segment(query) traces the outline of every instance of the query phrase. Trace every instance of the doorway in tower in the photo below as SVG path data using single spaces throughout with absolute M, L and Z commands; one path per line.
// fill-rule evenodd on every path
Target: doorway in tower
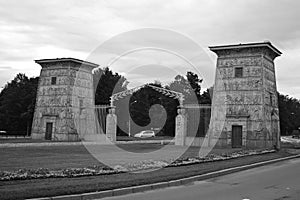
M 232 128 L 232 138 L 231 136 L 232 142 L 232 148 L 241 148 L 242 146 L 242 126 L 238 125 L 233 125 Z
M 46 125 L 46 126 L 45 140 L 51 140 L 52 138 L 53 123 L 51 122 L 47 122 Z

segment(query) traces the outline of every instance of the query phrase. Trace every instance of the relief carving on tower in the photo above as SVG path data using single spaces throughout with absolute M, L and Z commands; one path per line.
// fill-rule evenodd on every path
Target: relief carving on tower
M 269 59 L 264 59 L 263 63 L 263 67 L 269 69 L 269 70 L 274 72 L 274 63 L 268 60 Z
M 217 85 L 217 87 L 216 87 L 218 91 L 227 91 L 246 90 L 260 90 L 262 87 L 262 79 L 260 78 L 251 78 L 253 79 L 248 79 L 236 80 L 238 79 L 230 80 L 221 80 L 221 79 L 216 83 Z
M 264 83 L 266 91 L 273 92 L 271 93 L 276 93 L 276 84 L 275 86 L 274 82 L 266 80 L 265 81 L 265 85 Z
M 250 104 L 248 105 L 255 104 L 260 104 L 262 103 L 261 99 L 262 99 L 260 94 L 246 93 L 243 94 L 239 93 L 229 93 L 231 94 L 227 94 L 226 97 L 225 103 L 228 104 Z
M 262 62 L 262 59 L 259 57 L 250 57 L 252 58 L 247 57 L 243 57 L 241 58 L 232 58 L 218 59 L 218 67 L 224 67 L 241 66 L 261 66 Z
M 264 77 L 265 79 L 274 83 L 275 81 L 275 76 L 274 72 L 267 69 L 264 69 Z

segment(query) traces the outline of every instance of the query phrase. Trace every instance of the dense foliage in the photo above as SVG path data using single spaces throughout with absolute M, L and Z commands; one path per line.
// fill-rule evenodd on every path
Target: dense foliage
M 29 135 L 31 131 L 31 127 L 33 116 L 35 104 L 37 88 L 38 84 L 38 77 L 34 78 L 29 78 L 24 74 L 19 73 L 11 82 L 7 83 L 3 89 L 0 94 L 0 130 L 4 130 L 8 132 L 8 134 L 15 135 Z
M 114 73 L 107 67 L 103 69 L 99 69 L 96 71 L 94 71 L 93 80 L 94 80 L 95 96 L 95 104 L 98 105 L 109 104 L 110 100 L 110 96 L 115 93 L 126 90 L 127 88 L 127 83 L 126 78 L 122 76 L 117 73 Z
M 148 86 L 146 86 L 135 92 L 130 98 L 126 98 L 116 103 L 117 107 L 118 123 L 120 126 L 118 133 L 120 135 L 124 135 L 128 132 L 130 127 L 130 133 L 136 133 L 142 130 L 148 130 L 152 129 L 156 131 L 158 135 L 174 136 L 175 132 L 175 120 L 177 113 L 177 108 L 179 104 L 178 100 L 167 96 L 155 90 Z M 210 104 L 211 100 L 209 95 L 208 90 L 201 95 L 201 85 L 202 79 L 199 79 L 198 75 L 192 72 L 187 72 L 186 76 L 177 75 L 171 83 L 165 86 L 157 81 L 149 84 L 158 87 L 182 93 L 185 97 L 184 104 L 196 104 L 201 103 Z M 123 109 L 129 106 L 129 111 Z M 131 121 L 129 118 L 130 115 Z
M 295 132 L 294 130 L 299 130 L 300 128 L 300 101 L 297 99 L 290 97 L 287 95 L 283 95 L 278 93 L 279 110 L 280 124 L 281 135 L 288 135 L 293 134 L 293 130 Z
M 150 87 L 148 85 L 134 93 L 131 97 L 129 101 L 129 112 L 132 120 L 131 125 L 131 132 L 136 133 L 143 130 L 157 129 L 155 130 L 161 129 L 160 135 L 165 135 L 174 136 L 175 128 L 175 118 L 177 114 L 177 106 L 179 105 L 178 101 L 172 98 L 168 97 L 161 93 L 156 91 Z M 163 88 L 161 84 L 157 83 L 150 84 L 158 87 Z

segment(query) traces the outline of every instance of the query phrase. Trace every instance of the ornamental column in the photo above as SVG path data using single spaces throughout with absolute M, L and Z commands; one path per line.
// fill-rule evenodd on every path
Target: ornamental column
M 115 107 L 111 107 L 109 110 L 109 113 L 106 118 L 106 137 L 110 142 L 114 142 L 116 141 L 117 125 L 117 117 L 115 113 Z
M 175 134 L 175 145 L 185 146 L 185 139 L 187 131 L 187 119 L 185 113 L 185 109 L 184 109 L 181 107 L 177 110 L 178 114 L 175 121 L 176 121 Z

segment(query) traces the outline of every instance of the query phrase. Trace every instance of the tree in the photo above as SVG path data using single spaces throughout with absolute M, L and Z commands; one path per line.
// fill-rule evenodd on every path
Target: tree
M 148 86 L 146 86 L 133 93 L 131 96 L 130 96 L 115 102 L 118 118 L 119 119 L 118 124 L 122 127 L 123 131 L 119 129 L 117 134 L 121 135 L 126 134 L 122 132 L 127 132 L 128 128 L 124 122 L 128 124 L 129 120 L 131 121 L 131 133 L 134 134 L 140 131 L 155 128 L 159 128 L 162 130 L 157 134 L 161 135 L 165 135 L 174 136 L 175 130 L 175 119 L 177 112 L 178 100 L 170 98 Z M 156 81 L 153 83 L 148 84 L 158 87 L 163 88 L 160 82 Z M 129 107 L 129 110 L 125 109 Z M 163 121 L 164 118 L 167 121 Z
M 300 101 L 297 99 L 290 97 L 287 95 L 283 95 L 279 93 L 278 92 L 278 97 L 280 125 L 281 134 L 284 135 L 288 135 L 292 134 L 293 130 L 297 130 L 300 126 Z
M 200 84 L 202 83 L 203 79 L 199 79 L 198 75 L 192 72 L 187 72 L 187 75 L 186 75 L 188 82 L 192 88 L 194 93 L 198 99 L 200 98 L 201 86 Z
M 96 105 L 103 104 L 109 104 L 110 102 L 110 98 L 113 93 L 115 93 L 126 90 L 128 82 L 127 82 L 125 77 L 122 76 L 117 73 L 114 73 L 107 67 L 103 69 L 98 69 L 98 70 L 94 72 L 93 81 L 94 79 L 95 97 L 95 103 Z
M 0 94 L 0 130 L 6 130 L 10 134 L 25 135 L 25 134 L 29 135 L 31 131 L 31 126 L 33 118 L 34 109 L 35 105 L 37 88 L 38 84 L 38 77 L 29 79 L 25 74 L 19 73 L 11 82 L 6 84 L 4 88 Z
M 199 103 L 202 104 L 212 104 L 212 97 L 213 87 L 211 87 L 209 88 L 200 95 L 200 99 Z
M 187 72 L 186 77 L 179 75 L 176 76 L 174 81 L 169 84 L 168 89 L 176 91 L 181 93 L 185 96 L 185 100 L 184 103 L 188 104 L 195 104 L 200 102 L 201 96 L 201 84 L 203 80 L 201 79 L 199 79 L 198 75 L 192 72 Z

